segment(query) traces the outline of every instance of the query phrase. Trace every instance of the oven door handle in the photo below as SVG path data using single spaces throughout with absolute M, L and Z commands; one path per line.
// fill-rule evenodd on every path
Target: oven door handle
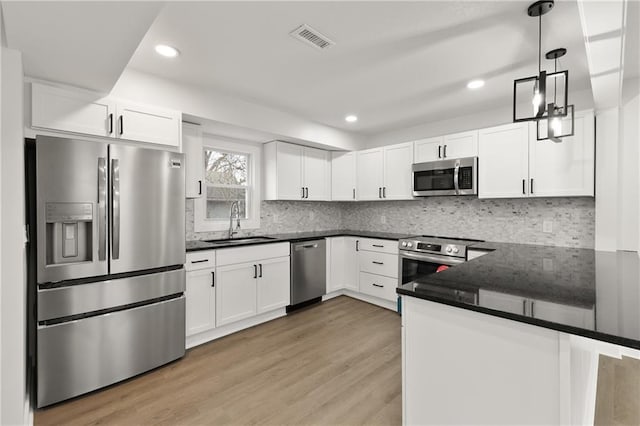
M 454 170 L 454 186 L 456 194 L 458 195 L 460 191 L 459 184 L 459 175 L 460 163 L 458 162 L 456 162 Z
M 400 258 L 405 258 L 414 260 L 431 262 L 451 266 L 460 264 L 466 261 L 464 258 L 457 258 L 453 257 L 444 259 L 443 257 L 426 254 L 401 251 L 400 254 Z

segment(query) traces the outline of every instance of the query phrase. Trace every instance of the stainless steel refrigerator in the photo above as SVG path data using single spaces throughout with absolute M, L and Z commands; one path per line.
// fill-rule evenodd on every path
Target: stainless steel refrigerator
M 178 153 L 117 144 L 39 136 L 27 157 L 31 161 L 32 185 L 30 233 L 35 239 L 35 247 L 31 251 L 36 258 L 34 264 L 33 326 L 35 338 L 36 405 L 42 407 L 115 383 L 182 357 L 185 352 L 185 273 L 183 267 L 185 260 L 185 181 L 183 155 Z

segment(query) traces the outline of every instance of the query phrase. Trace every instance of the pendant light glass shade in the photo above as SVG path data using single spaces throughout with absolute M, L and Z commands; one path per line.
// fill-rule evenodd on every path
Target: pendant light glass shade
M 537 133 L 536 131 L 537 140 L 540 141 L 549 139 L 555 142 L 561 142 L 563 137 L 569 137 L 574 135 L 574 105 L 569 105 L 565 108 L 559 107 L 551 103 L 546 107 L 549 112 L 547 120 L 539 120 L 537 123 Z

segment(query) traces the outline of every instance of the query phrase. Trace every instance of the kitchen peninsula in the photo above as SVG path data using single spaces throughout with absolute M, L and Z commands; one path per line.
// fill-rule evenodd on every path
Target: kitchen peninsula
M 405 424 L 593 424 L 598 358 L 602 354 L 618 358 L 625 356 L 640 358 L 640 288 L 638 275 L 640 260 L 636 253 L 497 243 L 478 243 L 471 249 L 486 254 L 438 274 L 433 274 L 399 287 L 397 291 L 402 296 L 403 382 L 403 420 Z

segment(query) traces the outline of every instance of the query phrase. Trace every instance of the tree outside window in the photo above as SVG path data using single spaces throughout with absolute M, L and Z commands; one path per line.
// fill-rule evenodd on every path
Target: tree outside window
M 204 148 L 206 200 L 206 218 L 210 220 L 217 220 L 228 219 L 232 203 L 238 200 L 240 218 L 248 219 L 248 213 L 251 209 L 249 205 L 249 196 L 250 188 L 248 184 L 249 180 L 249 154 L 228 152 Z

